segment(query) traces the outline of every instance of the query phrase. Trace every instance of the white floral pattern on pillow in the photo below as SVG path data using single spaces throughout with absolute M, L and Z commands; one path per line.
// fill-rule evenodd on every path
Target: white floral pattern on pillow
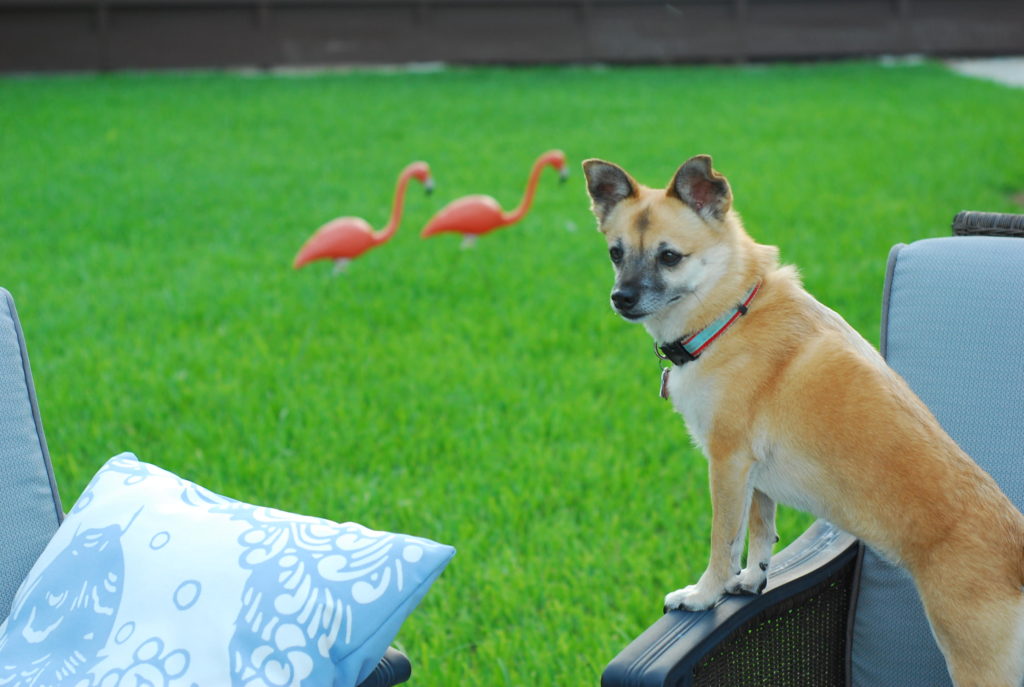
M 246 504 L 214 493 L 125 453 L 108 461 L 86 489 L 16 595 L 9 618 L 0 627 L 0 685 L 88 687 L 226 685 L 244 687 L 357 684 L 371 672 L 402 623 L 454 554 L 454 549 L 422 538 L 370 530 L 355 523 L 339 523 Z

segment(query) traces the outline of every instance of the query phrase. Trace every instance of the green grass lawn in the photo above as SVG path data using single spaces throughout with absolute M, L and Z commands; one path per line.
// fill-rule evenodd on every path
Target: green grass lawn
M 660 614 L 663 593 L 696 580 L 706 561 L 710 520 L 706 465 L 668 404 L 657 398 L 658 366 L 645 330 L 618 319 L 607 305 L 612 272 L 589 210 L 579 161 L 593 155 L 621 163 L 643 183 L 663 185 L 688 156 L 706 151 L 729 178 L 749 231 L 799 266 L 810 291 L 877 343 L 883 267 L 891 244 L 946 234 L 958 210 L 1020 211 L 1012 199 L 1024 186 L 1024 92 L 956 76 L 933 64 L 887 67 L 865 62 L 844 64 L 680 68 L 453 69 L 427 74 L 367 72 L 283 76 L 206 73 L 1 78 L 0 83 L 0 283 L 14 293 L 25 328 L 47 437 L 66 509 L 104 460 L 123 449 L 236 499 L 433 538 L 457 546 L 458 554 L 396 639 L 414 662 L 414 685 L 596 685 L 603 666 L 626 642 Z M 361 258 L 336 280 L 325 262 L 292 272 L 290 259 L 315 227 L 338 214 L 360 215 L 378 227 L 386 219 L 396 172 L 415 158 L 431 163 L 438 189 L 430 198 L 411 185 L 404 223 L 391 243 Z M 451 234 L 422 242 L 417 231 L 444 202 L 468 193 L 490 193 L 507 208 L 516 205 L 533 157 L 554 146 L 567 151 L 573 175 L 564 187 L 546 170 L 532 211 L 521 224 L 484 238 L 469 252 Z M 784 510 L 779 522 L 784 545 L 810 522 L 806 515 Z

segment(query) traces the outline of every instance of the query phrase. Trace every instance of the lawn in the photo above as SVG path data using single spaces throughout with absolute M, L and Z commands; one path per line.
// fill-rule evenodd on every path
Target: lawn
M 446 69 L 430 73 L 372 71 L 291 75 L 210 73 L 0 77 L 0 284 L 13 292 L 25 327 L 44 424 L 66 509 L 106 458 L 125 450 L 239 500 L 433 538 L 457 546 L 458 554 L 396 639 L 414 661 L 413 685 L 596 685 L 605 662 L 660 613 L 663 593 L 696 580 L 706 561 L 710 520 L 706 465 L 671 408 L 657 397 L 658 369 L 647 333 L 615 316 L 607 304 L 612 272 L 589 210 L 579 162 L 589 156 L 615 160 L 648 185 L 665 184 L 686 157 L 706 151 L 729 178 L 749 232 L 799 266 L 809 290 L 876 343 L 885 260 L 891 244 L 944 234 L 959 209 L 1015 211 L 1024 180 L 1024 92 L 953 75 L 937 64 L 848 64 L 663 68 Z M 386 218 L 396 173 L 415 158 L 430 162 L 438 188 L 430 198 L 411 185 L 403 224 L 394 239 L 332 278 L 326 262 L 293 272 L 290 259 L 316 226 L 337 215 L 357 215 L 380 227 Z M 465 252 L 451 234 L 423 242 L 417 231 L 445 202 L 467 193 L 490 193 L 507 208 L 517 204 L 531 161 L 555 146 L 568 153 L 572 175 L 564 187 L 546 170 L 532 211 L 522 223 L 489 236 Z M 783 545 L 809 524 L 809 517 L 785 509 L 779 519 Z

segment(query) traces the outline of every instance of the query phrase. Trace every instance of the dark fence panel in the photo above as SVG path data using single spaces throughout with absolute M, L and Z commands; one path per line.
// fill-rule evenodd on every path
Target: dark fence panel
M 0 71 L 91 70 L 192 67 L 355 65 L 437 61 L 454 63 L 681 62 L 860 56 L 881 54 L 988 55 L 1024 53 L 1024 0 L 593 0 L 0 0 Z

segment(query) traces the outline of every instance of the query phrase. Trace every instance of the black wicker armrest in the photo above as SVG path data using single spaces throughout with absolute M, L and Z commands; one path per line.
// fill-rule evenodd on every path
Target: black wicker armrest
M 992 236 L 1024 237 L 1024 215 L 970 211 L 961 211 L 955 216 L 952 226 L 954 235 L 961 236 L 981 235 Z
M 860 546 L 855 538 L 820 520 L 773 558 L 769 568 L 769 584 L 760 596 L 727 596 L 709 611 L 694 613 L 674 610 L 662 616 L 630 644 L 607 666 L 602 676 L 602 687 L 694 687 L 708 685 L 739 687 L 746 685 L 840 685 L 845 683 L 848 614 Z
M 390 687 L 407 681 L 411 675 L 411 664 L 406 655 L 393 647 L 389 647 L 374 670 L 358 687 Z

